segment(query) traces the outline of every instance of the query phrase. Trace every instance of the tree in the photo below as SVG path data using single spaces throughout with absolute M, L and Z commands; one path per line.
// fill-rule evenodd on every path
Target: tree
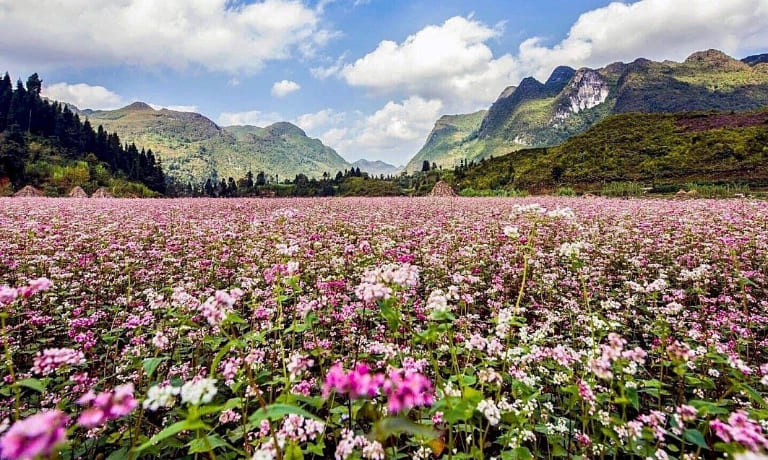
M 256 182 L 255 182 L 257 186 L 262 186 L 266 185 L 266 176 L 264 172 L 260 170 L 256 177 Z
M 431 168 L 430 169 L 430 164 L 428 160 L 424 160 L 422 166 L 421 171 L 424 172 L 429 172 Z
M 35 73 L 28 77 L 26 88 L 30 94 L 40 95 L 42 87 L 42 81 L 39 77 L 37 73 Z
M 237 195 L 237 186 L 234 179 L 231 177 L 229 177 L 227 183 L 227 196 L 234 197 Z

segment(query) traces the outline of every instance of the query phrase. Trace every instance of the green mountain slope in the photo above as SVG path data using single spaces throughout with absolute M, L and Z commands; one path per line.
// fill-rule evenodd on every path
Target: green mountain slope
M 219 178 L 242 178 L 249 170 L 255 174 L 260 171 L 283 178 L 291 178 L 300 173 L 312 177 L 320 177 L 325 172 L 332 174 L 351 166 L 332 149 L 323 145 L 319 140 L 310 138 L 299 128 L 289 123 L 277 123 L 265 128 L 246 126 L 220 127 L 204 116 L 196 113 L 174 111 L 165 109 L 155 110 L 147 104 L 136 102 L 126 107 L 111 111 L 81 111 L 94 124 L 103 124 L 106 129 L 120 133 L 121 138 L 145 148 L 151 148 L 162 161 L 168 175 L 180 181 L 198 183 L 210 177 Z
M 619 181 L 632 181 L 650 184 L 679 184 L 698 181 L 709 182 L 744 182 L 763 186 L 768 184 L 768 109 L 758 111 L 737 113 L 727 112 L 690 112 L 667 114 L 652 114 L 632 113 L 613 115 L 581 134 L 556 147 L 527 149 L 483 161 L 457 172 L 456 179 L 459 187 L 481 189 L 512 188 L 535 190 L 551 190 L 561 185 L 570 185 L 585 189 L 598 187 L 604 183 Z
M 768 66 L 765 55 L 753 56 L 742 61 L 732 58 L 717 50 L 709 50 L 693 54 L 683 62 L 655 62 L 645 59 L 638 59 L 631 63 L 615 63 L 600 69 L 584 69 L 574 70 L 567 67 L 558 67 L 547 81 L 542 83 L 531 77 L 524 79 L 518 87 L 507 88 L 490 108 L 476 131 L 465 134 L 464 142 L 457 144 L 441 137 L 437 125 L 424 147 L 414 158 L 423 156 L 426 149 L 431 161 L 450 167 L 462 159 L 473 160 L 500 155 L 523 148 L 552 146 L 557 145 L 614 114 L 634 112 L 654 113 L 705 110 L 754 110 L 768 105 Z M 409 163 L 409 171 L 417 167 L 417 161 Z
M 462 159 L 474 157 L 474 153 L 465 150 L 465 146 L 474 145 L 473 136 L 480 127 L 481 122 L 487 113 L 485 109 L 471 114 L 445 115 L 437 121 L 424 146 L 409 162 L 406 166 L 406 171 L 411 172 L 420 170 L 424 161 L 435 162 L 440 165 L 452 167 Z

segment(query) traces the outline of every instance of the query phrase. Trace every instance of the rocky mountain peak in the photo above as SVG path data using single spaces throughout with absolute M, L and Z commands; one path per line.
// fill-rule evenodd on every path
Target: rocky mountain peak
M 299 127 L 288 122 L 277 122 L 265 128 L 266 130 L 275 135 L 296 135 L 306 137 L 306 133 Z
M 134 102 L 127 106 L 123 108 L 123 110 L 138 111 L 154 111 L 154 109 L 149 105 L 143 102 L 137 101 L 138 102 Z
M 684 62 L 686 64 L 710 69 L 729 70 L 739 70 L 749 68 L 748 64 L 742 62 L 729 56 L 721 51 L 713 49 L 697 52 L 690 55 Z
M 602 77 L 598 71 L 586 68 L 582 68 L 575 72 L 571 80 L 561 94 L 561 99 L 555 113 L 555 119 L 562 120 L 569 116 L 594 107 L 604 102 L 608 98 L 610 91 L 610 87 L 607 81 Z
M 557 66 L 552 73 L 548 79 L 545 83 L 546 87 L 557 91 L 557 92 L 561 91 L 573 76 L 576 71 L 572 68 L 567 66 Z

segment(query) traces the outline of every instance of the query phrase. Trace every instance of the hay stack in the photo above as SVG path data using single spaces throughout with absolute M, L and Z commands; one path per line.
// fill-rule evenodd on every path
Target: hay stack
M 92 195 L 91 197 L 94 198 L 113 198 L 113 196 L 108 190 L 106 187 L 101 187 L 95 191 Z
M 37 189 L 29 185 L 27 185 L 14 194 L 14 197 L 39 197 L 43 196 L 43 193 Z
M 75 186 L 77 187 L 72 188 L 68 194 L 68 197 L 73 198 L 88 198 L 88 197 L 87 193 L 79 186 Z
M 438 181 L 435 185 L 430 193 L 430 196 L 435 197 L 452 197 L 457 196 L 455 192 L 446 182 L 442 181 Z

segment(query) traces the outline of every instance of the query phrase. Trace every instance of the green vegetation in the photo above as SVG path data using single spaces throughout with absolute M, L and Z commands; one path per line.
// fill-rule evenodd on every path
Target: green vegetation
M 642 195 L 645 191 L 642 185 L 636 182 L 611 182 L 602 187 L 601 195 L 611 197 L 637 197 Z
M 135 144 L 122 144 L 117 134 L 106 132 L 101 125 L 95 132 L 89 121 L 81 122 L 80 118 L 66 106 L 40 98 L 42 83 L 37 74 L 30 76 L 25 87 L 19 80 L 14 90 L 7 72 L 0 82 L 0 195 L 10 195 L 28 184 L 42 190 L 47 196 L 59 196 L 67 194 L 73 187 L 80 186 L 89 194 L 101 187 L 107 187 L 116 195 L 156 196 L 165 192 L 165 176 L 160 163 L 151 150 L 138 149 Z
M 599 190 L 612 195 L 637 195 L 645 188 L 677 190 L 687 183 L 710 184 L 740 183 L 764 188 L 768 182 L 768 110 L 741 113 L 703 112 L 668 114 L 624 114 L 612 116 L 596 126 L 556 147 L 524 150 L 455 169 L 453 180 L 458 187 L 490 190 L 514 188 L 545 192 L 568 186 L 580 191 Z M 742 189 L 730 187 L 725 194 L 742 193 Z
M 529 195 L 528 192 L 515 189 L 507 190 L 503 189 L 487 190 L 477 190 L 470 187 L 462 189 L 459 193 L 460 196 L 465 197 L 524 197 Z
M 719 185 L 707 184 L 697 184 L 686 184 L 685 188 L 686 190 L 695 192 L 696 197 L 697 196 L 708 198 L 725 198 L 740 195 L 746 196 L 750 193 L 750 189 L 748 185 L 740 184 L 723 184 Z

